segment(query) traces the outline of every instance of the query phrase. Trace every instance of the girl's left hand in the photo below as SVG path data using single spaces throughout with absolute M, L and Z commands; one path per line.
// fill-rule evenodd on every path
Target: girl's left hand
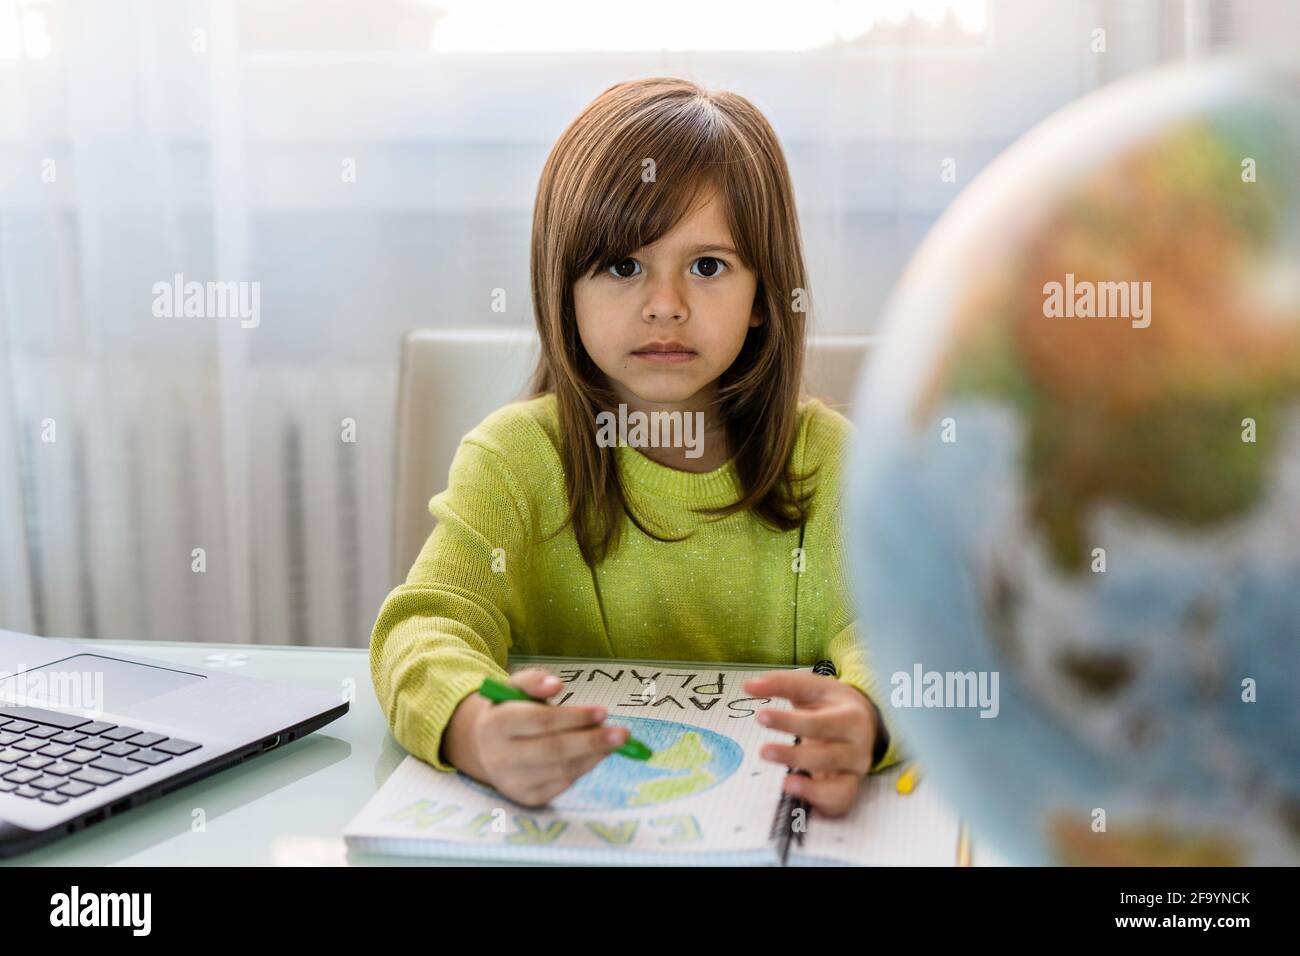
M 869 772 L 881 717 L 875 706 L 860 690 L 836 678 L 803 671 L 772 671 L 743 682 L 744 691 L 757 696 L 787 698 L 794 706 L 793 710 L 761 709 L 755 717 L 762 725 L 800 737 L 800 744 L 764 744 L 760 757 L 811 773 L 811 777 L 788 773 L 783 784 L 784 791 L 805 799 L 814 810 L 829 816 L 842 816 L 853 806 L 863 777 Z

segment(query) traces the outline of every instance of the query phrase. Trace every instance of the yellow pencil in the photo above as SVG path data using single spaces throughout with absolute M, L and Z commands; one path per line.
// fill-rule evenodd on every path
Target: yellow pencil
M 921 776 L 920 766 L 914 763 L 907 766 L 897 779 L 896 784 L 896 789 L 898 793 L 905 795 L 910 794 L 915 788 L 920 781 Z
M 957 865 L 961 867 L 971 867 L 971 840 L 969 828 L 965 821 L 961 821 L 959 829 L 959 836 L 957 850 Z

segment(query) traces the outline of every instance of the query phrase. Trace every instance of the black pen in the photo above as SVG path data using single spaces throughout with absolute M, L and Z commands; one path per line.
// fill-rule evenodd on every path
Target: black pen
M 783 789 L 773 827 L 778 846 L 778 854 L 783 866 L 786 862 L 791 841 L 795 839 L 802 847 L 807 822 L 811 809 L 806 799 L 789 793 Z M 822 660 L 813 665 L 812 672 L 822 676 L 837 677 L 837 670 L 831 660 Z M 811 777 L 810 771 L 788 767 L 786 773 Z M 802 810 L 801 819 L 805 825 L 799 829 L 797 839 L 795 835 L 795 824 L 796 814 Z M 796 746 L 801 742 L 797 735 L 794 742 Z

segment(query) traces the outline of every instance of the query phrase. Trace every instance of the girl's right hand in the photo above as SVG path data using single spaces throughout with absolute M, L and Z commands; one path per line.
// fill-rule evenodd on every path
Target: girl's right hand
M 630 732 L 626 728 L 601 725 L 608 714 L 599 706 L 542 706 L 528 701 L 512 701 L 496 704 L 475 695 L 480 704 L 474 711 L 469 733 L 482 781 L 490 784 L 507 798 L 526 806 L 543 806 L 625 742 Z M 530 668 L 513 673 L 509 683 L 540 701 L 556 695 L 563 687 L 562 681 L 542 668 Z

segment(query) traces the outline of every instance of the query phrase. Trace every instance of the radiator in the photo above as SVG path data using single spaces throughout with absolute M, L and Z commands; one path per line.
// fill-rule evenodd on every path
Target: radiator
M 14 387 L 18 481 L 0 485 L 0 509 L 19 516 L 5 534 L 0 572 L 25 585 L 0 591 L 0 626 L 68 637 L 364 647 L 382 599 L 391 587 L 392 443 L 396 373 L 387 368 L 253 364 L 239 379 L 247 401 L 223 405 L 217 368 L 212 364 L 61 360 L 16 363 Z M 236 468 L 223 446 L 223 419 L 237 407 L 248 408 L 245 430 L 248 468 Z M 355 442 L 343 441 L 343 419 L 355 420 Z M 199 548 L 206 569 L 196 571 Z

